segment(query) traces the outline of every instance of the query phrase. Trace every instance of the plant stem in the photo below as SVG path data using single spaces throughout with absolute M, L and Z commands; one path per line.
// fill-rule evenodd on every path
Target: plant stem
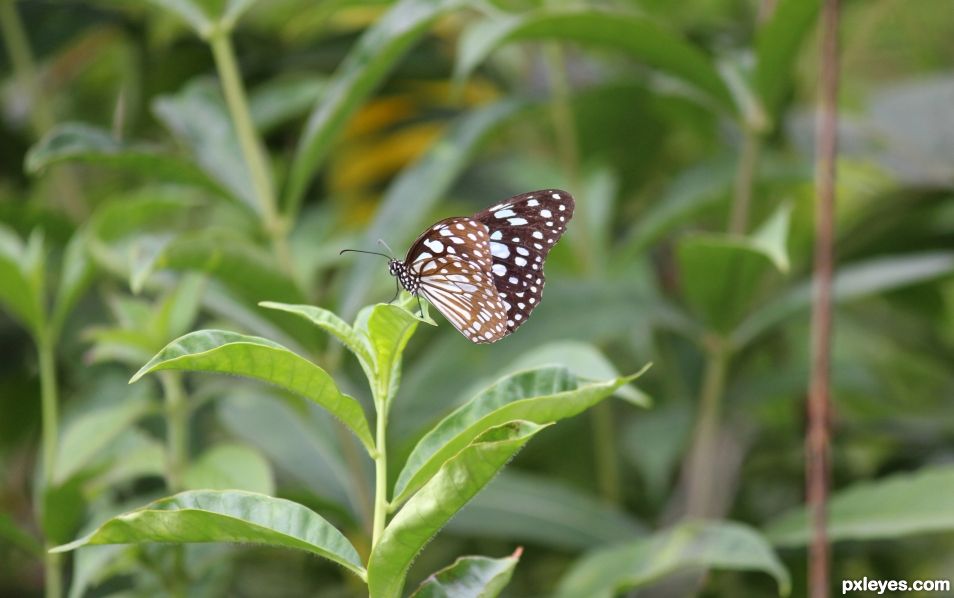
M 228 108 L 235 127 L 242 153 L 250 174 L 252 184 L 264 221 L 265 230 L 271 240 L 276 259 L 286 272 L 291 271 L 291 256 L 286 237 L 286 227 L 279 214 L 274 190 L 264 149 L 253 124 L 245 90 L 240 75 L 229 30 L 219 26 L 208 37 Z
M 372 533 L 372 549 L 376 546 L 385 528 L 388 507 L 387 496 L 387 462 L 386 433 L 388 413 L 388 405 L 386 400 L 376 400 L 377 409 L 375 471 L 375 496 Z M 385 392 L 382 396 L 388 396 Z
M 686 510 L 689 517 L 704 517 L 712 515 L 713 473 L 713 456 L 717 449 L 722 397 L 724 393 L 726 373 L 729 357 L 728 351 L 721 346 L 713 346 L 706 351 L 706 361 L 699 401 L 699 412 L 688 462 L 688 475 L 686 479 L 687 506 Z
M 603 400 L 593 407 L 591 419 L 594 441 L 595 461 L 597 482 L 600 495 L 603 499 L 614 504 L 618 504 L 621 498 L 619 468 L 616 450 L 614 419 L 612 411 L 612 405 L 609 400 Z
M 169 491 L 175 493 L 184 489 L 184 473 L 187 466 L 188 454 L 188 410 L 181 382 L 180 374 L 173 372 L 162 372 L 159 377 L 163 390 L 165 401 L 165 411 L 167 432 L 166 445 L 166 483 Z
M 808 428 L 806 434 L 806 459 L 807 501 L 811 519 L 812 537 L 809 553 L 809 595 L 815 598 L 826 598 L 829 594 L 829 567 L 830 553 L 827 535 L 827 502 L 830 471 L 830 439 L 829 435 L 831 338 L 833 321 L 831 297 L 834 262 L 834 227 L 837 144 L 837 103 L 839 79 L 838 44 L 839 0 L 825 0 L 822 9 L 819 108 L 816 130 L 816 231 L 814 265 L 814 291 L 811 327 L 811 373 L 808 402 Z
M 744 235 L 747 231 L 750 208 L 753 194 L 754 182 L 762 141 L 761 135 L 749 126 L 743 126 L 744 131 L 741 150 L 735 178 L 733 197 L 729 226 L 729 232 L 733 234 Z
M 44 480 L 44 494 L 50 489 L 54 482 L 55 461 L 58 439 L 58 396 L 52 335 L 47 331 L 43 331 L 36 340 L 39 360 L 41 395 L 42 449 Z M 60 555 L 45 552 L 45 597 L 50 598 L 59 598 L 62 594 L 62 560 Z M 47 544 L 47 549 L 53 547 Z

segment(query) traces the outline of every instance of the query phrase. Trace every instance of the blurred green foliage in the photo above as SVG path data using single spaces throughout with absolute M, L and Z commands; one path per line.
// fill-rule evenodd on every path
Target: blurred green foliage
M 445 216 L 472 213 L 517 192 L 546 187 L 567 188 L 577 199 L 577 216 L 548 261 L 546 299 L 520 332 L 492 346 L 473 346 L 446 324 L 421 328 L 406 348 L 400 388 L 390 410 L 388 481 L 406 483 L 435 423 L 498 380 L 522 369 L 557 363 L 581 378 L 611 379 L 654 362 L 647 375 L 582 415 L 514 438 L 536 437 L 412 563 L 381 556 L 395 571 L 409 565 L 408 590 L 424 595 L 460 595 L 459 579 L 474 576 L 503 596 L 608 595 L 647 586 L 658 594 L 759 595 L 804 594 L 803 445 L 813 231 L 812 150 L 818 0 L 549 2 L 220 0 L 0 0 L 0 438 L 0 594 L 40 595 L 45 571 L 61 567 L 64 596 L 172 593 L 205 596 L 361 595 L 366 586 L 343 568 L 301 552 L 238 544 L 90 546 L 52 559 L 43 548 L 89 536 L 113 517 L 184 489 L 204 500 L 220 491 L 257 492 L 305 505 L 358 552 L 343 559 L 355 572 L 371 553 L 374 471 L 362 452 L 373 434 L 359 413 L 350 423 L 360 442 L 317 405 L 285 390 L 239 379 L 166 371 L 128 387 L 126 381 L 170 341 L 200 327 L 263 339 L 307 358 L 366 414 L 374 406 L 359 364 L 297 311 L 261 301 L 323 306 L 351 322 L 363 305 L 389 299 L 393 282 L 375 258 L 337 255 L 343 247 L 371 249 L 380 237 L 401 253 L 424 227 Z M 954 561 L 952 445 L 954 438 L 954 161 L 954 14 L 947 0 L 843 2 L 836 310 L 833 374 L 833 579 L 949 579 Z

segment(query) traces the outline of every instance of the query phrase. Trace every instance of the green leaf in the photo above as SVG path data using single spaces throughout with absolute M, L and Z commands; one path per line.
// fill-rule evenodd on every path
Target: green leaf
M 949 275 L 954 271 L 954 252 L 926 252 L 925 253 L 875 258 L 862 262 L 838 266 L 833 281 L 833 299 L 839 303 L 882 293 L 887 291 Z M 767 330 L 799 312 L 807 311 L 811 304 L 811 283 L 803 282 L 749 315 L 733 332 L 731 338 L 733 344 L 738 347 L 744 346 Z
M 251 91 L 249 98 L 249 108 L 253 122 L 260 133 L 265 134 L 287 122 L 305 115 L 309 110 L 321 97 L 327 86 L 327 78 L 310 75 L 302 77 L 283 77 L 267 82 Z
M 410 563 L 424 546 L 516 453 L 528 440 L 545 427 L 530 422 L 510 421 L 485 432 L 443 465 L 440 470 L 396 515 L 386 528 L 372 552 L 368 566 L 368 583 L 371 598 L 399 598 Z
M 204 371 L 238 375 L 260 380 L 301 395 L 321 406 L 338 418 L 358 437 L 370 452 L 374 452 L 374 444 L 363 409 L 355 399 L 340 392 L 329 374 L 314 364 L 278 344 L 263 338 L 216 330 L 202 330 L 185 335 L 169 344 L 137 372 L 129 382 L 135 382 L 148 373 L 167 369 L 194 371 Z
M 828 538 L 832 541 L 892 539 L 907 536 L 954 531 L 954 467 L 948 465 L 924 468 L 915 472 L 889 476 L 883 479 L 860 483 L 834 493 L 828 505 Z M 766 527 L 766 534 L 775 545 L 789 547 L 805 545 L 811 540 L 811 533 L 806 509 L 801 507 L 783 515 Z
M 232 29 L 244 13 L 249 10 L 256 0 L 228 0 L 224 10 L 219 20 L 222 26 L 228 29 Z
M 592 344 L 574 341 L 558 341 L 538 347 L 526 353 L 506 368 L 508 373 L 533 369 L 548 365 L 557 365 L 565 367 L 578 378 L 596 380 L 618 378 L 620 374 L 613 364 Z M 634 385 L 623 385 L 614 394 L 634 405 L 641 407 L 649 407 L 652 403 L 651 398 Z
M 523 550 L 519 547 L 511 556 L 497 559 L 480 556 L 469 556 L 458 558 L 453 564 L 438 571 L 422 582 L 411 598 L 496 598 L 509 582 Z
M 126 171 L 133 174 L 159 179 L 169 183 L 183 183 L 210 190 L 218 194 L 227 194 L 224 188 L 191 162 L 165 152 L 159 148 L 143 144 L 130 143 L 117 140 L 109 131 L 82 123 L 64 123 L 54 128 L 27 152 L 25 163 L 26 172 L 35 173 L 54 164 L 71 161 L 101 165 Z
M 45 316 L 43 309 L 43 248 L 42 237 L 37 234 L 32 235 L 26 247 L 12 230 L 0 224 L 0 303 L 10 314 L 24 325 L 34 338 L 38 339 L 44 326 Z
M 709 326 L 721 332 L 729 331 L 748 311 L 748 306 L 756 298 L 759 282 L 774 268 L 781 272 L 787 272 L 788 261 L 785 245 L 788 231 L 789 207 L 783 206 L 757 231 L 749 237 L 705 233 L 688 235 L 681 239 L 677 247 L 680 279 L 687 301 Z
M 759 28 L 756 41 L 756 63 L 754 77 L 754 87 L 770 115 L 776 115 L 785 96 L 794 81 L 793 70 L 801 48 L 805 40 L 813 30 L 820 4 L 819 0 L 781 0 L 775 8 L 771 18 Z
M 153 111 L 157 118 L 190 150 L 199 167 L 253 213 L 260 215 L 260 207 L 254 196 L 250 176 L 241 153 L 236 133 L 219 89 L 211 80 L 199 79 L 187 85 L 178 94 L 160 97 L 153 102 Z
M 88 254 L 88 231 L 84 229 L 78 231 L 72 236 L 65 249 L 58 286 L 51 319 L 51 326 L 54 334 L 58 334 L 68 314 L 92 281 L 94 269 Z
M 39 541 L 35 537 L 19 527 L 9 514 L 0 512 L 0 540 L 7 544 L 14 546 L 32 556 L 38 556 L 42 555 L 42 548 Z
M 533 543 L 568 551 L 578 551 L 625 541 L 646 534 L 643 526 L 626 513 L 585 492 L 546 476 L 530 474 L 511 468 L 502 472 L 447 525 L 447 532 L 470 538 L 489 538 Z
M 300 316 L 311 322 L 316 326 L 332 335 L 336 338 L 357 357 L 369 379 L 373 378 L 373 367 L 374 359 L 363 340 L 350 325 L 329 310 L 309 305 L 295 305 L 266 301 L 258 304 L 262 307 L 282 311 Z
M 395 486 L 393 504 L 400 504 L 432 477 L 446 461 L 486 431 L 505 422 L 520 419 L 542 424 L 574 416 L 613 394 L 616 390 L 640 376 L 642 371 L 634 375 L 597 382 L 581 382 L 568 369 L 561 367 L 548 367 L 519 373 L 503 378 L 454 411 L 423 436 L 408 458 Z
M 401 360 L 404 349 L 416 329 L 418 323 L 424 321 L 410 312 L 404 307 L 391 304 L 377 304 L 365 308 L 359 313 L 354 326 L 355 330 L 362 334 L 367 353 L 371 355 L 374 367 L 374 396 L 376 401 L 388 402 L 396 395 L 401 375 Z
M 709 58 L 700 50 L 652 20 L 642 16 L 595 9 L 569 10 L 560 9 L 510 16 L 485 21 L 467 30 L 461 41 L 454 75 L 459 81 L 468 77 L 495 49 L 508 42 L 550 40 L 579 43 L 618 50 L 667 74 L 686 82 L 710 97 L 723 108 L 731 112 L 735 111 L 731 94 Z
M 759 571 L 772 575 L 777 580 L 780 595 L 788 595 L 791 584 L 789 574 L 764 538 L 749 527 L 734 522 L 714 522 L 692 521 L 630 543 L 600 550 L 585 556 L 573 566 L 560 582 L 557 595 L 563 597 L 610 598 L 618 593 L 650 584 L 664 577 L 683 570 L 698 567 L 728 570 Z
M 207 37 L 213 28 L 213 22 L 203 9 L 191 0 L 149 0 L 149 2 L 163 9 L 185 21 L 200 37 Z
M 286 500 L 249 492 L 235 491 L 187 491 L 154 502 L 141 508 L 111 519 L 87 536 L 50 550 L 55 553 L 67 552 L 88 545 L 111 544 L 135 544 L 151 542 L 186 543 L 223 542 L 254 543 L 267 546 L 303 550 L 336 562 L 360 577 L 365 578 L 365 571 L 356 550 L 340 532 L 318 514 L 299 504 Z
M 389 186 L 364 237 L 364 247 L 372 246 L 379 239 L 385 239 L 394 246 L 408 246 L 426 224 L 425 220 L 463 170 L 470 164 L 473 155 L 494 130 L 517 115 L 526 104 L 514 101 L 502 101 L 469 112 L 457 119 L 437 142 L 413 164 L 405 168 Z M 366 301 L 366 295 L 383 268 L 379 262 L 371 260 L 358 260 L 352 268 L 342 296 L 342 313 L 350 314 Z
M 264 494 L 271 494 L 275 491 L 273 475 L 268 461 L 257 451 L 247 446 L 235 444 L 220 444 L 205 452 L 190 464 L 184 475 L 185 489 L 242 490 Z
M 463 4 L 465 0 L 399 0 L 381 19 L 365 32 L 335 73 L 320 101 L 311 114 L 301 137 L 292 163 L 283 201 L 285 213 L 296 213 L 310 181 L 329 152 L 336 136 L 354 112 L 400 59 L 438 17 Z
M 143 417 L 155 409 L 155 405 L 144 396 L 133 396 L 121 402 L 110 404 L 86 413 L 72 421 L 65 429 L 60 440 L 55 461 L 54 483 L 58 485 L 62 484 L 90 464 L 99 453 Z

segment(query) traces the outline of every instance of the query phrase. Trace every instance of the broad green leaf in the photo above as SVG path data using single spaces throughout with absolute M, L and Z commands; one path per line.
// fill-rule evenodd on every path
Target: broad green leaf
M 55 462 L 54 483 L 60 485 L 89 465 L 100 452 L 143 417 L 156 409 L 152 401 L 143 396 L 133 396 L 121 402 L 107 405 L 84 414 L 73 421 L 66 427 L 60 439 Z
M 64 253 L 51 320 L 51 326 L 54 334 L 58 334 L 68 314 L 92 281 L 94 270 L 88 254 L 88 232 L 85 228 L 74 233 L 67 245 Z
M 0 543 L 14 546 L 33 556 L 38 556 L 42 555 L 42 548 L 39 541 L 32 535 L 21 529 L 8 513 L 0 512 Z
M 30 242 L 25 246 L 12 230 L 0 224 L 0 305 L 25 326 L 35 338 L 38 338 L 44 325 L 42 267 L 43 267 L 42 238 L 38 235 L 31 236 Z
M 954 270 L 954 252 L 927 252 L 925 253 L 875 258 L 863 262 L 843 265 L 836 270 L 833 282 L 833 299 L 837 302 L 844 302 L 923 282 L 940 277 L 949 276 Z M 731 340 L 735 346 L 742 347 L 767 330 L 799 312 L 807 311 L 811 304 L 811 283 L 803 282 L 750 315 L 732 332 Z
M 166 473 L 165 464 L 166 455 L 165 448 L 160 441 L 135 427 L 130 427 L 105 450 L 101 461 L 106 464 L 105 469 L 84 485 L 84 490 L 91 496 L 96 496 L 102 492 L 114 489 L 121 484 L 145 477 L 161 477 Z
M 754 78 L 754 86 L 764 106 L 772 116 L 776 115 L 784 97 L 793 82 L 793 69 L 804 41 L 813 30 L 820 4 L 819 0 L 781 0 L 776 6 L 770 19 L 759 28 L 756 41 L 756 60 Z
M 552 40 L 563 42 L 574 42 L 621 51 L 636 59 L 689 84 L 710 97 L 725 110 L 734 111 L 732 96 L 709 58 L 700 50 L 648 18 L 637 15 L 593 9 L 551 10 L 504 17 L 482 22 L 468 30 L 462 38 L 458 54 L 460 56 L 454 73 L 458 80 L 466 78 L 498 47 L 509 42 Z
M 310 75 L 305 77 L 283 77 L 264 83 L 250 92 L 249 99 L 249 108 L 253 122 L 260 133 L 264 134 L 269 132 L 291 120 L 304 116 L 322 95 L 327 86 L 327 79 Z
M 627 544 L 598 550 L 580 559 L 560 581 L 557 596 L 564 597 L 610 598 L 624 591 L 644 586 L 672 574 L 687 569 L 700 568 L 764 572 L 773 576 L 778 584 L 780 595 L 788 595 L 791 585 L 789 574 L 768 543 L 759 533 L 744 525 L 727 521 L 719 522 L 691 521 Z
M 446 528 L 447 532 L 470 538 L 490 538 L 518 542 L 530 542 L 567 551 L 578 551 L 630 540 L 645 534 L 645 528 L 624 512 L 588 493 L 545 476 L 526 473 L 510 468 L 502 472 L 478 495 L 456 515 Z
M 379 239 L 384 239 L 395 247 L 408 246 L 426 225 L 425 220 L 459 175 L 469 164 L 474 153 L 497 128 L 517 115 L 526 104 L 507 100 L 470 111 L 456 120 L 436 143 L 413 164 L 405 168 L 389 186 L 364 237 L 364 247 L 370 247 Z M 342 313 L 351 314 L 366 301 L 366 295 L 382 269 L 382 263 L 369 259 L 356 260 L 345 285 L 342 302 Z
M 372 357 L 374 368 L 374 376 L 372 380 L 375 400 L 389 402 L 396 394 L 401 376 L 401 360 L 404 349 L 416 329 L 418 323 L 423 321 L 402 306 L 390 304 L 378 304 L 364 308 L 359 314 L 353 328 L 362 335 L 366 350 Z
M 198 5 L 192 0 L 148 0 L 153 4 L 180 18 L 188 24 L 201 37 L 207 37 L 213 28 L 213 22 L 200 5 Z
M 373 358 L 366 345 L 352 327 L 331 311 L 311 305 L 295 305 L 266 301 L 258 304 L 262 307 L 282 311 L 300 316 L 311 322 L 316 326 L 332 335 L 336 338 L 357 357 L 369 379 L 373 377 Z
M 153 111 L 158 119 L 191 151 L 196 162 L 207 174 L 252 212 L 260 215 L 260 207 L 254 196 L 250 177 L 240 150 L 236 134 L 220 91 L 211 80 L 201 79 L 188 84 L 175 95 L 158 97 L 153 103 Z
M 464 4 L 465 0 L 400 0 L 376 23 L 366 31 L 339 67 L 309 118 L 295 153 L 283 199 L 284 212 L 293 214 L 298 211 L 309 183 L 328 154 L 335 138 L 354 112 L 392 68 L 438 17 Z
M 749 305 L 757 295 L 764 277 L 774 269 L 784 273 L 789 268 L 785 245 L 788 233 L 789 207 L 782 207 L 758 230 L 748 237 L 734 235 L 701 233 L 686 236 L 680 240 L 677 249 L 680 281 L 688 302 L 709 326 L 721 332 L 729 331 L 747 312 Z
M 558 341 L 541 346 L 527 353 L 506 368 L 508 373 L 532 369 L 547 365 L 559 365 L 567 368 L 578 378 L 596 380 L 618 378 L 620 374 L 613 364 L 592 344 L 574 341 Z M 636 406 L 649 407 L 652 402 L 649 396 L 633 385 L 623 385 L 614 394 Z
M 286 500 L 249 492 L 235 491 L 187 491 L 154 502 L 141 508 L 111 519 L 87 536 L 50 550 L 55 553 L 67 552 L 88 545 L 113 544 L 135 544 L 153 542 L 182 543 L 225 542 L 252 543 L 274 547 L 304 550 L 335 562 L 364 579 L 365 572 L 357 552 L 344 535 L 318 514 L 299 504 Z
M 571 417 L 591 407 L 641 375 L 642 371 L 634 375 L 597 382 L 582 382 L 567 369 L 562 367 L 545 367 L 508 376 L 495 383 L 449 415 L 422 437 L 408 458 L 395 486 L 393 504 L 400 504 L 432 477 L 445 462 L 487 430 L 509 421 L 520 419 L 541 424 Z
M 350 469 L 336 441 L 341 436 L 336 434 L 334 428 L 337 424 L 319 408 L 298 410 L 286 400 L 280 400 L 270 393 L 228 390 L 228 395 L 218 402 L 216 409 L 218 418 L 235 437 L 261 450 L 282 474 L 286 487 L 300 487 L 308 490 L 325 502 L 355 517 L 367 506 L 355 485 L 362 474 Z
M 511 556 L 497 559 L 481 556 L 468 556 L 458 558 L 453 564 L 438 571 L 423 581 L 410 598 L 496 598 L 509 582 L 523 550 L 519 547 Z
M 373 452 L 374 444 L 363 409 L 355 399 L 340 392 L 329 374 L 314 364 L 278 344 L 263 338 L 216 330 L 202 330 L 185 335 L 169 344 L 135 374 L 129 382 L 135 382 L 147 373 L 164 370 L 204 371 L 238 375 L 260 380 L 301 395 L 326 409 L 342 421 L 362 442 L 368 450 Z
M 191 462 L 184 474 L 185 489 L 244 490 L 268 495 L 275 492 L 273 475 L 268 461 L 257 451 L 247 446 L 235 444 L 220 444 L 207 451 Z
M 828 538 L 832 541 L 892 539 L 906 536 L 948 532 L 954 529 L 954 466 L 931 466 L 911 473 L 893 475 L 883 479 L 860 483 L 834 493 L 828 504 Z M 766 527 L 766 535 L 777 546 L 793 547 L 807 544 L 812 539 L 806 509 L 802 507 L 781 516 Z
M 442 466 L 439 471 L 391 520 L 372 552 L 368 566 L 368 583 L 371 598 L 398 598 L 401 594 L 411 562 L 430 539 L 509 461 L 530 438 L 545 427 L 526 421 L 512 421 L 487 430 Z
M 228 194 L 222 186 L 191 162 L 174 155 L 164 152 L 160 148 L 144 144 L 131 143 L 118 140 L 108 131 L 82 123 L 63 123 L 52 130 L 26 154 L 25 165 L 27 172 L 34 173 L 55 164 L 71 161 L 101 165 L 126 171 L 137 175 L 159 179 L 170 184 L 175 182 L 197 186 L 221 194 Z

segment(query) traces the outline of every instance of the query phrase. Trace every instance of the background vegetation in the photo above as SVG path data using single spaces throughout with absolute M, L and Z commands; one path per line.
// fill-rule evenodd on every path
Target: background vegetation
M 805 593 L 804 439 L 813 225 L 813 103 L 817 92 L 817 0 L 551 2 L 440 0 L 1 1 L 0 166 L 0 594 L 141 595 L 360 596 L 364 585 L 342 568 L 303 552 L 245 545 L 109 545 L 49 556 L 45 549 L 82 537 L 108 518 L 184 489 L 234 488 L 294 499 L 334 522 L 366 561 L 371 541 L 374 474 L 358 443 L 324 411 L 295 395 L 242 379 L 166 372 L 129 386 L 126 381 L 170 341 L 200 327 L 264 336 L 312 359 L 372 412 L 361 368 L 335 341 L 290 314 L 259 307 L 261 301 L 320 305 L 351 321 L 362 306 L 389 299 L 393 283 L 380 260 L 337 254 L 344 247 L 371 249 L 380 237 L 401 253 L 426 225 L 448 215 L 469 214 L 517 192 L 546 187 L 566 188 L 578 198 L 577 216 L 548 262 L 546 299 L 519 333 L 493 346 L 473 346 L 441 318 L 411 339 L 387 428 L 391 483 L 421 436 L 452 409 L 504 374 L 546 363 L 561 363 L 588 377 L 607 379 L 655 363 L 644 377 L 583 414 L 546 429 L 420 554 L 410 571 L 408 589 L 465 553 L 502 558 L 524 547 L 504 595 L 608 595 L 637 588 L 648 595 L 761 595 Z M 954 566 L 954 410 L 954 200 L 954 14 L 946 0 L 844 2 L 833 370 L 832 579 L 949 579 Z

